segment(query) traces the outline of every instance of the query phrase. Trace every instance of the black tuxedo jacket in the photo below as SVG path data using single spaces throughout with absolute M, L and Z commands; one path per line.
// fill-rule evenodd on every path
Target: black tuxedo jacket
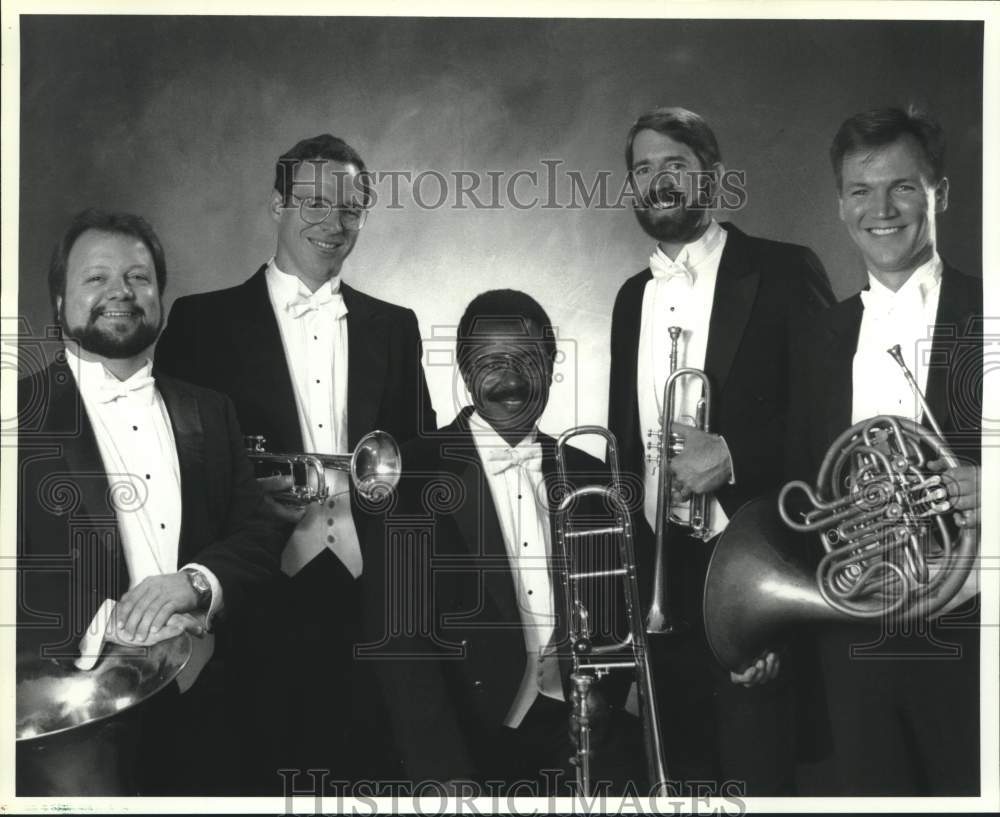
M 386 700 L 395 740 L 403 761 L 405 776 L 410 780 L 474 778 L 491 733 L 498 731 L 518 691 L 526 665 L 526 653 L 513 576 L 493 500 L 467 421 L 471 408 L 465 409 L 452 424 L 403 448 L 404 473 L 393 509 L 368 527 L 366 550 L 369 574 L 366 602 L 367 644 L 355 654 L 372 659 Z M 566 449 L 570 486 L 608 482 L 605 465 L 577 449 Z M 557 481 L 554 439 L 538 434 L 543 451 L 543 471 L 551 509 Z M 555 641 L 566 644 L 565 598 L 561 578 L 549 563 L 557 621 Z M 620 703 L 631 677 L 622 686 L 620 673 L 605 691 L 612 703 Z M 569 702 L 569 660 L 561 660 L 564 691 Z M 553 553 L 558 551 L 553 529 Z
M 862 299 L 858 293 L 794 329 L 797 354 L 792 373 L 792 404 L 786 449 L 788 477 L 813 483 L 829 445 L 851 425 L 853 398 L 853 365 L 863 313 Z M 980 461 L 981 416 L 982 412 L 983 314 L 982 280 L 964 274 L 945 264 L 935 325 L 923 354 L 928 354 L 929 367 L 925 397 L 957 457 L 976 463 Z
M 270 451 L 299 452 L 304 451 L 292 384 L 277 321 L 270 302 L 265 277 L 266 264 L 244 283 L 228 289 L 182 297 L 175 302 L 156 349 L 156 366 L 167 373 L 224 393 L 232 398 L 243 433 L 264 435 Z M 421 345 L 416 316 L 412 311 L 371 297 L 343 283 L 340 288 L 348 311 L 348 387 L 347 410 L 349 446 L 353 449 L 362 436 L 376 428 L 387 431 L 401 443 L 436 425 L 421 365 Z
M 781 450 L 788 407 L 788 369 L 795 350 L 789 345 L 790 322 L 794 315 L 814 314 L 834 300 L 822 266 L 813 252 L 805 247 L 747 236 L 733 225 L 725 223 L 728 236 L 719 267 L 709 328 L 705 367 L 712 387 L 711 431 L 724 436 L 733 460 L 736 483 L 719 488 L 716 495 L 730 518 L 744 502 L 777 486 L 782 478 L 783 459 Z M 645 430 L 640 428 L 637 389 L 637 360 L 643 294 L 652 273 L 648 267 L 628 280 L 619 290 L 612 317 L 609 427 L 619 441 L 623 468 L 637 475 L 644 474 Z
M 80 637 L 105 598 L 118 598 L 128 589 L 129 579 L 109 482 L 95 436 L 74 378 L 64 361 L 19 381 L 18 598 L 18 651 L 44 649 L 47 655 L 75 657 Z M 238 615 L 252 589 L 278 573 L 281 549 L 288 534 L 286 526 L 277 526 L 260 514 L 261 496 L 243 448 L 242 439 L 231 402 L 222 395 L 154 372 L 174 433 L 181 474 L 182 514 L 177 567 L 194 560 L 212 570 L 222 585 L 226 617 Z M 136 498 L 117 492 L 118 505 Z

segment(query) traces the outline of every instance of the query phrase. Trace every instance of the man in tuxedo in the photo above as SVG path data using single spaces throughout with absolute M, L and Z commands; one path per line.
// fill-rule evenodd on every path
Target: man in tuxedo
M 342 267 L 355 245 L 368 215 L 368 171 L 356 150 L 339 138 L 326 134 L 300 141 L 278 159 L 269 212 L 276 225 L 276 254 L 245 282 L 229 289 L 177 299 L 157 349 L 158 368 L 223 392 L 233 400 L 241 426 L 248 434 L 263 435 L 271 452 L 343 453 L 352 450 L 364 434 L 379 428 L 402 442 L 436 425 L 421 367 L 421 342 L 414 312 L 369 296 L 340 281 Z M 343 471 L 327 470 L 328 501 L 293 509 L 271 499 L 272 513 L 297 525 L 281 557 L 284 576 L 248 636 L 257 652 L 246 668 L 258 685 L 258 700 L 249 704 L 264 717 L 245 737 L 249 752 L 247 784 L 265 791 L 282 791 L 278 768 L 330 770 L 337 778 L 392 774 L 392 769 L 373 767 L 379 730 L 370 726 L 378 707 L 368 698 L 373 686 L 354 672 L 351 647 L 357 636 L 360 589 L 366 569 L 356 527 L 366 514 Z M 264 490 L 272 495 L 288 488 L 287 477 L 264 479 Z
M 366 614 L 370 642 L 361 650 L 376 666 L 390 710 L 394 738 L 402 756 L 404 776 L 413 781 L 495 780 L 504 782 L 527 781 L 519 794 L 568 793 L 570 689 L 564 590 L 558 571 L 562 563 L 554 534 L 554 507 L 565 488 L 609 481 L 604 464 L 572 447 L 565 447 L 567 485 L 558 484 L 555 441 L 536 425 L 548 401 L 557 346 L 547 314 L 530 296 L 514 290 L 495 290 L 478 295 L 467 308 L 458 327 L 457 364 L 472 401 L 448 426 L 403 448 L 404 471 L 394 506 L 370 527 L 366 552 L 382 578 L 370 584 Z M 616 708 L 597 729 L 620 743 L 606 749 L 593 764 L 595 780 L 636 776 L 643 763 L 628 743 L 632 718 Z M 608 580 L 599 580 L 588 597 L 595 638 L 609 635 L 606 622 L 620 626 Z M 614 672 L 604 692 L 614 704 L 622 704 L 625 690 Z M 590 551 L 591 566 L 613 566 L 595 551 Z
M 162 326 L 161 295 L 167 278 L 160 241 L 145 220 L 133 215 L 90 210 L 78 214 L 54 251 L 49 276 L 50 294 L 65 345 L 50 366 L 19 381 L 18 652 L 38 658 L 78 659 L 93 667 L 102 638 L 124 644 L 152 644 L 188 631 L 196 636 L 194 655 L 178 680 L 183 696 L 173 689 L 159 695 L 143 717 L 137 769 L 139 794 L 203 794 L 227 791 L 228 727 L 224 717 L 225 626 L 212 635 L 213 622 L 240 616 L 256 590 L 278 573 L 280 549 L 288 528 L 271 521 L 263 511 L 263 498 L 245 454 L 233 406 L 223 395 L 164 376 L 152 369 L 150 350 Z
M 936 251 L 936 221 L 948 205 L 949 183 L 944 173 L 944 133 L 938 124 L 920 112 L 885 107 L 852 116 L 840 126 L 830 151 L 838 192 L 840 217 L 867 265 L 868 286 L 800 328 L 797 335 L 788 441 L 789 476 L 812 483 L 830 444 L 851 425 L 876 415 L 897 415 L 930 425 L 921 405 L 899 367 L 885 351 L 896 343 L 960 464 L 949 469 L 941 459 L 929 463 L 932 471 L 941 472 L 955 511 L 952 536 L 978 525 L 982 382 L 982 281 L 953 269 Z M 905 623 L 891 616 L 822 630 L 819 650 L 833 744 L 834 769 L 816 793 L 852 795 L 976 795 L 979 790 L 979 623 L 976 567 L 969 580 L 949 606 L 950 612 L 932 622 Z
M 670 327 L 679 327 L 677 366 L 704 370 L 711 386 L 710 434 L 692 426 L 701 386 L 688 377 L 676 390 L 674 428 L 684 448 L 670 462 L 674 486 L 674 520 L 664 530 L 673 569 L 667 579 L 674 617 L 689 625 L 681 633 L 653 638 L 668 763 L 674 776 L 690 781 L 745 781 L 749 795 L 789 794 L 792 783 L 791 723 L 784 680 L 762 685 L 779 673 L 778 655 L 766 653 L 740 675 L 724 672 L 713 659 L 702 631 L 701 591 L 707 563 L 717 537 L 742 503 L 780 486 L 790 350 L 788 332 L 792 315 L 816 313 L 833 299 L 817 256 L 804 247 L 748 236 L 732 224 L 716 222 L 711 213 L 719 204 L 724 170 L 716 136 L 700 115 L 681 108 L 659 108 L 641 115 L 629 131 L 625 159 L 634 187 L 638 223 L 655 242 L 648 267 L 626 281 L 619 291 L 612 316 L 609 427 L 619 440 L 624 468 L 644 484 L 647 535 L 655 528 L 658 493 L 656 465 L 646 461 L 646 431 L 660 428 L 664 383 L 670 371 Z M 688 500 L 692 494 L 710 494 L 706 540 L 688 534 Z M 651 578 L 654 566 L 647 564 L 642 573 Z

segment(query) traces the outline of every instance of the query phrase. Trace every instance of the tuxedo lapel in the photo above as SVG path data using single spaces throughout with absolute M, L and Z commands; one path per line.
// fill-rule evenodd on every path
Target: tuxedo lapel
M 538 437 L 543 449 L 542 465 L 548 512 L 550 550 L 548 562 L 548 571 L 553 594 L 553 610 L 556 621 L 552 644 L 562 644 L 567 637 L 567 610 L 565 578 L 567 569 L 556 534 L 556 500 L 562 496 L 566 487 L 559 479 L 555 450 L 555 439 L 540 433 Z
M 183 389 L 171 378 L 161 377 L 157 379 L 157 386 L 166 406 L 173 430 L 180 470 L 182 510 L 178 550 L 178 564 L 184 564 L 193 554 L 186 553 L 185 542 L 192 541 L 191 532 L 202 527 L 201 511 L 204 507 L 204 493 L 207 477 L 205 472 L 204 443 L 204 433 L 197 401 L 191 393 Z
M 651 270 L 647 268 L 627 283 L 622 291 L 622 302 L 616 313 L 629 318 L 618 322 L 618 334 L 612 337 L 612 390 L 609 400 L 609 424 L 619 436 L 619 443 L 624 453 L 624 466 L 639 469 L 642 464 L 633 461 L 632 452 L 641 452 L 643 448 L 642 434 L 639 429 L 639 412 L 637 390 L 638 349 L 644 292 L 647 284 L 652 278 Z
M 455 442 L 442 442 L 442 457 L 446 464 L 454 463 L 454 473 L 462 484 L 464 498 L 452 516 L 461 540 L 471 557 L 480 561 L 482 582 L 486 592 L 497 608 L 503 621 L 516 622 L 520 621 L 512 574 L 500 524 L 481 460 L 467 425 L 460 420 L 456 434 L 450 438 Z
M 815 378 L 818 384 L 813 393 L 818 395 L 815 417 L 819 418 L 817 428 L 818 454 L 822 457 L 830 443 L 851 425 L 853 401 L 853 361 L 857 346 L 863 309 L 860 297 L 856 295 L 846 301 L 832 307 L 821 315 L 819 330 L 823 336 L 820 342 L 820 353 L 814 361 L 815 370 L 809 372 L 809 378 Z
M 932 413 L 942 429 L 953 428 L 949 395 L 949 373 L 961 365 L 954 358 L 959 351 L 958 341 L 966 336 L 970 328 L 965 324 L 976 307 L 968 301 L 960 287 L 959 273 L 945 266 L 942 280 L 930 354 L 925 396 Z
M 273 419 L 273 429 L 267 432 L 276 438 L 267 440 L 268 450 L 303 452 L 303 444 L 292 382 L 277 321 L 272 307 L 265 276 L 266 264 L 240 288 L 240 305 L 233 311 L 231 327 L 240 351 L 239 358 L 243 364 L 241 388 L 247 390 L 251 400 L 261 406 L 263 414 Z M 243 428 L 244 434 L 260 434 L 262 429 Z
M 347 309 L 348 345 L 348 442 L 352 448 L 366 434 L 374 429 L 385 382 L 388 345 L 386 341 L 387 328 L 384 316 L 373 310 L 370 302 L 350 286 L 341 283 L 341 292 Z
M 57 437 L 68 472 L 73 475 L 75 483 L 78 487 L 80 500 L 75 515 L 93 518 L 117 518 L 109 503 L 109 483 L 94 431 L 73 375 L 65 363 L 52 365 L 48 372 L 48 380 L 51 390 L 51 397 L 45 429 Z
M 726 224 L 727 238 L 720 262 L 716 281 L 706 354 L 705 369 L 713 388 L 719 393 L 723 390 L 745 328 L 750 316 L 759 283 L 759 274 L 752 266 L 743 233 L 731 225 Z

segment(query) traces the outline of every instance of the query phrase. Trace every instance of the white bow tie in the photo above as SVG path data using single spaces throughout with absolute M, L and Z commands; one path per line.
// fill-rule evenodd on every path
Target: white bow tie
M 95 393 L 98 400 L 103 403 L 112 402 L 120 398 L 135 398 L 148 405 L 152 403 L 155 380 L 151 375 L 134 377 L 124 382 L 109 380 L 102 381 L 96 388 Z
M 318 291 L 307 297 L 301 295 L 289 301 L 285 306 L 292 318 L 299 318 L 313 310 L 325 309 L 331 312 L 331 317 L 336 320 L 347 314 L 347 310 L 340 292 L 331 292 L 328 286 L 324 286 Z
M 658 280 L 683 279 L 691 286 L 695 283 L 695 273 L 682 262 L 672 261 L 659 252 L 654 252 L 650 259 L 650 268 L 654 278 Z
M 521 445 L 513 449 L 509 448 L 502 448 L 492 449 L 489 453 L 486 465 L 491 474 L 500 474 L 512 467 L 519 467 L 529 471 L 540 472 L 542 468 L 542 450 L 539 442 Z

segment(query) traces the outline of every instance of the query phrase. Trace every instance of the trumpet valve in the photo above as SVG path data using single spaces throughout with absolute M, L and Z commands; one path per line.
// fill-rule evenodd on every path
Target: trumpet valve
M 248 452 L 257 453 L 264 453 L 266 450 L 265 446 L 266 442 L 266 438 L 262 435 L 244 435 L 244 447 Z

